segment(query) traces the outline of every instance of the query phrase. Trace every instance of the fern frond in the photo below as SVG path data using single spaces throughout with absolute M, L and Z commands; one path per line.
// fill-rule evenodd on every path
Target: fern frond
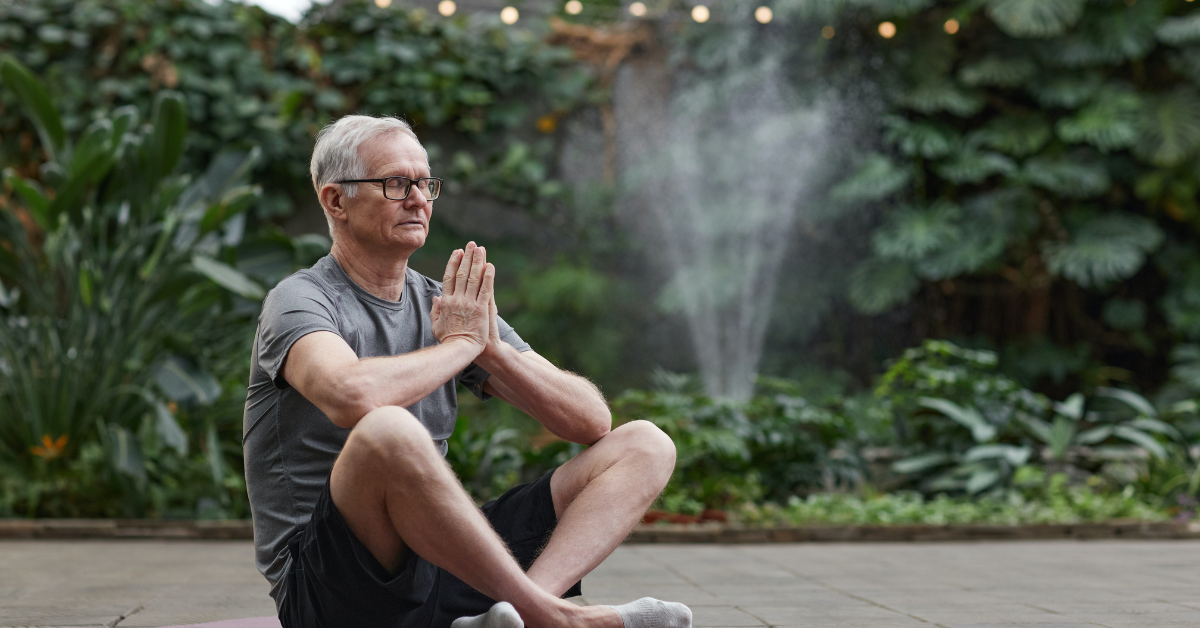
M 920 284 L 909 263 L 874 259 L 869 259 L 859 264 L 849 278 L 847 295 L 851 304 L 860 312 L 870 315 L 880 314 L 910 299 L 916 292 Z
M 1083 13 L 1085 0 L 989 0 L 987 14 L 1003 32 L 1013 37 L 1045 38 L 1060 35 L 1077 22 Z
M 1108 214 L 1088 219 L 1076 230 L 1069 241 L 1049 243 L 1043 246 L 1043 253 L 1049 270 L 1053 273 L 1071 280 L 1084 287 L 1103 287 L 1114 281 L 1131 277 L 1145 264 L 1146 256 L 1160 245 L 1164 237 L 1162 231 L 1151 221 L 1143 217 L 1129 214 Z
M 1053 158 L 1037 157 L 1027 161 L 1022 168 L 1022 177 L 1026 182 L 1050 191 L 1061 196 L 1072 198 L 1089 198 L 1106 192 L 1112 185 L 1107 170 L 1104 166 L 1085 162 L 1070 158 Z
M 1200 13 L 1188 16 L 1166 18 L 1159 24 L 1155 31 L 1158 40 L 1166 44 L 1177 46 L 1200 42 Z
M 1060 107 L 1074 109 L 1090 101 L 1100 90 L 1104 83 L 1103 77 L 1095 73 L 1072 73 L 1053 78 L 1047 81 L 1034 81 L 1029 84 L 1028 89 L 1043 107 Z
M 830 196 L 836 200 L 849 202 L 881 200 L 888 197 L 904 188 L 911 178 L 911 171 L 897 165 L 885 156 L 877 153 L 873 153 L 867 156 L 857 172 L 833 188 Z
M 901 102 L 904 106 L 922 113 L 929 114 L 941 111 L 946 111 L 961 117 L 969 117 L 979 112 L 984 104 L 984 100 L 979 94 L 962 88 L 949 81 L 944 80 L 925 83 L 914 88 L 902 97 Z
M 968 137 L 968 144 L 983 145 L 1017 157 L 1021 157 L 1034 153 L 1043 147 L 1053 135 L 1052 127 L 1045 117 L 1040 115 L 1012 115 L 996 118 Z
M 1169 94 L 1149 99 L 1145 107 L 1141 127 L 1141 133 L 1133 149 L 1139 157 L 1158 166 L 1171 166 L 1181 163 L 1200 146 L 1200 98 L 1193 89 L 1179 88 Z
M 962 212 L 958 207 L 944 200 L 940 200 L 932 206 L 925 208 L 909 207 L 894 211 L 888 217 L 886 224 L 875 233 L 872 242 L 875 253 L 882 259 L 918 260 L 960 238 L 962 233 L 958 220 Z
M 1100 94 L 1093 103 L 1072 117 L 1060 120 L 1056 128 L 1059 137 L 1069 143 L 1088 143 L 1106 152 L 1130 146 L 1137 139 L 1139 118 L 1141 111 L 1141 101 L 1137 94 L 1128 91 L 1110 90 Z
M 1009 158 L 997 153 L 985 151 L 963 151 L 951 158 L 936 165 L 935 170 L 941 177 L 953 183 L 960 184 L 980 182 L 996 174 L 1010 174 L 1015 173 L 1017 169 L 1015 163 Z
M 901 116 L 889 116 L 885 121 L 887 128 L 885 139 L 907 155 L 919 155 L 928 159 L 937 159 L 950 154 L 962 140 L 955 131 L 947 126 L 931 122 L 915 122 Z
M 958 73 L 959 80 L 970 86 L 985 86 L 1012 87 L 1023 83 L 1031 78 L 1037 71 L 1037 65 L 1028 59 L 1020 58 L 1009 58 L 998 56 L 989 56 L 977 62 L 964 66 Z

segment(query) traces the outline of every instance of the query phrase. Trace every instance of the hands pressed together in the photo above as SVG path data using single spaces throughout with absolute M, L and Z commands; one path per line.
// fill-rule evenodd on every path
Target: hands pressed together
M 431 314 L 433 335 L 441 343 L 456 341 L 466 341 L 475 344 L 481 352 L 500 342 L 494 291 L 495 267 L 486 261 L 486 250 L 470 241 L 465 249 L 454 250 L 450 258 L 443 278 L 442 295 L 433 299 Z

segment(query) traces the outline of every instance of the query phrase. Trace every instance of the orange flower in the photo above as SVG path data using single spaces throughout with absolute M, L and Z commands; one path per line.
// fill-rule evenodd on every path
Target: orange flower
M 51 435 L 47 434 L 42 437 L 42 446 L 34 446 L 29 449 L 35 455 L 50 460 L 61 456 L 68 441 L 68 436 L 64 434 L 56 440 L 52 440 Z
M 556 130 L 558 117 L 558 114 L 548 114 L 537 119 L 536 124 L 537 130 L 543 133 L 548 134 L 552 133 Z

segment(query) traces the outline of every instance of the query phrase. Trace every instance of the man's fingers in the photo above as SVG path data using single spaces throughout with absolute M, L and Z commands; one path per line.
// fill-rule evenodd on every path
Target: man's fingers
M 463 252 L 463 256 L 455 274 L 455 287 L 454 294 L 473 296 L 473 292 L 469 292 L 469 277 L 471 273 L 474 254 L 476 246 L 473 241 L 468 243 Z
M 432 304 L 430 314 L 431 321 L 436 322 L 440 318 L 441 300 L 441 296 L 434 296 L 432 299 Z
M 455 285 L 456 274 L 463 257 L 463 251 L 459 249 L 452 252 L 444 273 L 442 290 L 444 294 L 453 294 Z
M 494 287 L 495 267 L 490 263 L 486 263 L 483 270 L 481 283 L 478 295 L 478 300 L 489 302 L 489 314 L 495 316 L 494 295 Z
M 479 299 L 479 291 L 482 284 L 486 265 L 486 250 L 482 247 L 478 247 L 473 252 L 470 268 L 470 272 L 467 285 L 466 296 L 471 299 Z

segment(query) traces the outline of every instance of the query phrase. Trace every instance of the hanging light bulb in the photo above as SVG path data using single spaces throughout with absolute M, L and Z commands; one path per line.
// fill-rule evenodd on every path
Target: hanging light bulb
M 392 0 L 375 0 L 376 6 L 380 8 L 388 8 L 391 4 Z
M 452 0 L 442 0 L 437 7 L 440 14 L 446 17 L 452 16 L 456 11 L 456 3 Z
M 772 21 L 773 17 L 773 12 L 768 6 L 760 6 L 754 11 L 755 18 L 759 23 L 766 24 Z
M 944 27 L 945 32 L 952 35 L 958 32 L 960 25 L 958 21 L 952 18 L 945 22 Z
M 886 21 L 879 24 L 878 28 L 878 32 L 881 37 L 888 39 L 894 37 L 897 31 L 895 24 L 891 22 Z
M 583 9 L 583 6 L 580 0 L 569 0 L 565 6 L 565 10 L 568 14 L 573 15 L 577 15 L 581 13 Z
M 501 10 L 500 17 L 502 22 L 506 24 L 511 25 L 517 22 L 519 18 L 519 12 L 514 6 L 508 6 Z
M 835 34 L 835 30 L 833 26 L 825 25 L 827 26 L 822 27 L 821 32 L 822 37 L 826 39 L 832 39 Z
M 630 14 L 636 17 L 642 17 L 646 15 L 647 11 L 647 7 L 641 2 L 634 2 L 629 6 L 629 10 Z
M 704 5 L 697 5 L 692 9 L 691 13 L 692 19 L 698 23 L 707 22 L 710 17 L 710 10 Z

